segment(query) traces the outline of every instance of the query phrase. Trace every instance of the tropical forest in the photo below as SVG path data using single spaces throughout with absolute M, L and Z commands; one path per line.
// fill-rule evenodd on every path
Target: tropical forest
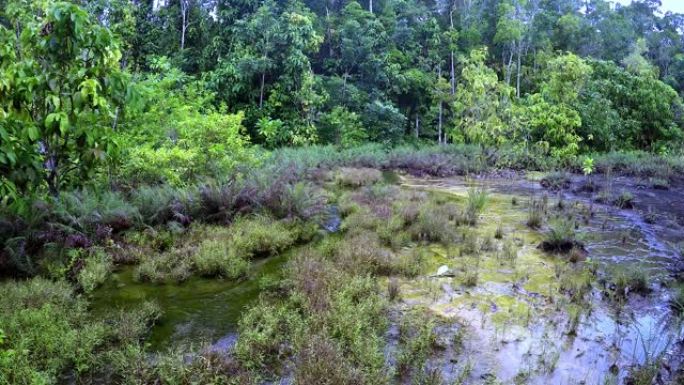
M 684 385 L 684 7 L 675 0 L 0 0 L 0 385 Z

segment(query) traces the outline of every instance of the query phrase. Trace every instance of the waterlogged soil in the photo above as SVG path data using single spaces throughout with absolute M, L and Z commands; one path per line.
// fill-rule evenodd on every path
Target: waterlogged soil
M 417 178 L 384 172 L 383 180 L 406 189 L 425 190 L 457 202 L 462 208 L 472 187 L 488 191 L 487 203 L 475 226 L 459 227 L 461 238 L 452 245 L 420 245 L 428 259 L 422 274 L 415 278 L 396 278 L 400 286 L 400 299 L 391 305 L 386 353 L 387 365 L 393 367 L 401 353 L 399 346 L 399 324 L 403 316 L 417 310 L 426 311 L 438 319 L 437 336 L 439 347 L 427 361 L 427 369 L 440 371 L 445 383 L 564 384 L 627 384 L 630 371 L 658 359 L 665 363 L 659 370 L 656 383 L 667 383 L 681 366 L 684 329 L 669 306 L 673 280 L 683 269 L 678 244 L 684 240 L 684 189 L 672 187 L 668 190 L 645 189 L 638 181 L 624 178 L 601 182 L 618 191 L 627 190 L 635 196 L 635 207 L 629 211 L 594 202 L 595 194 L 582 188 L 587 178 L 574 176 L 568 188 L 560 191 L 547 191 L 539 185 L 539 175 L 470 179 L 460 177 L 436 179 Z M 198 347 L 208 342 L 213 351 L 228 352 L 236 339 L 237 324 L 246 307 L 258 297 L 263 277 L 279 275 L 287 254 L 256 262 L 245 279 L 237 281 L 193 278 L 181 284 L 154 284 L 135 282 L 133 267 L 122 267 L 93 297 L 93 307 L 104 314 L 112 308 L 130 309 L 150 299 L 160 305 L 163 315 L 149 338 L 150 350 L 156 351 L 182 344 Z M 538 248 L 553 218 L 568 218 L 578 222 L 577 233 L 586 250 L 586 260 L 572 263 L 563 255 L 549 255 Z M 613 282 L 618 275 L 636 269 L 648 275 L 649 291 L 616 298 Z M 547 200 L 547 219 L 540 229 L 530 229 L 526 224 L 530 201 Z M 330 222 L 324 226 L 335 232 L 341 223 L 334 206 Z M 441 266 L 449 267 L 449 276 L 435 276 Z M 659 220 L 645 221 L 646 212 Z M 498 228 L 502 234 L 501 240 L 494 237 Z
M 658 381 L 666 381 L 674 375 L 681 354 L 683 329 L 669 306 L 671 291 L 667 286 L 681 258 L 676 245 L 684 236 L 676 221 L 645 223 L 639 210 L 621 210 L 611 206 L 596 204 L 589 195 L 576 193 L 571 189 L 559 192 L 546 192 L 533 178 L 468 180 L 461 178 L 435 179 L 419 179 L 403 177 L 403 187 L 432 191 L 465 203 L 469 188 L 483 188 L 489 191 L 489 199 L 477 226 L 463 230 L 463 242 L 448 246 L 429 246 L 430 259 L 423 278 L 401 281 L 402 300 L 394 310 L 399 314 L 418 308 L 425 308 L 440 319 L 439 332 L 443 349 L 428 362 L 428 366 L 440 370 L 447 383 L 466 380 L 475 383 L 497 380 L 503 383 L 548 384 L 589 384 L 626 383 L 631 370 L 660 358 L 665 363 L 658 373 Z M 534 231 L 525 225 L 530 200 L 544 197 L 548 200 L 548 217 L 572 218 L 578 222 L 579 239 L 585 244 L 588 260 L 572 264 L 562 256 L 548 255 L 537 248 L 548 225 Z M 647 274 L 650 291 L 642 294 L 632 293 L 621 299 L 614 298 L 611 277 L 633 269 L 639 269 Z M 650 204 L 650 211 L 659 210 L 659 215 L 671 218 L 673 205 L 681 209 L 681 194 L 664 195 Z M 453 276 L 436 278 L 435 273 L 443 265 L 449 266 Z M 581 300 L 572 297 L 585 284 L 591 287 Z M 491 243 L 489 247 L 472 247 L 472 238 Z M 498 226 L 503 230 L 503 239 L 492 240 Z M 517 254 L 513 259 L 504 250 L 504 245 Z M 387 337 L 391 345 L 394 337 L 390 330 Z M 472 281 L 473 275 L 478 277 L 475 285 Z
M 255 301 L 261 291 L 262 279 L 277 279 L 288 254 L 284 254 L 255 262 L 246 278 L 239 280 L 228 280 L 193 277 L 182 283 L 155 284 L 135 281 L 133 266 L 124 266 L 114 274 L 101 288 L 96 291 L 91 302 L 95 314 L 109 314 L 112 308 L 125 310 L 137 307 L 146 301 L 152 301 L 160 306 L 162 315 L 155 325 L 148 340 L 150 352 L 180 346 L 184 346 L 190 350 L 196 350 L 208 344 L 210 350 L 221 352 L 228 351 L 236 340 L 237 324 L 246 307 Z

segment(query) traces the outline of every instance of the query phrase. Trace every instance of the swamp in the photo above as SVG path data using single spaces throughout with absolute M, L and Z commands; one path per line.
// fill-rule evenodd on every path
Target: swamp
M 0 0 L 0 385 L 684 385 L 684 6 L 669 0 Z

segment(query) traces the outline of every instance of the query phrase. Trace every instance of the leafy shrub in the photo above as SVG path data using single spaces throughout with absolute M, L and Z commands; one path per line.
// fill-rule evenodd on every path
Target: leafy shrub
M 170 138 L 155 138 L 162 141 L 161 147 L 151 140 L 140 146 L 131 145 L 119 170 L 119 179 L 132 185 L 159 184 L 168 184 L 172 186 L 183 186 L 196 181 L 199 176 L 207 176 L 217 178 L 224 177 L 233 173 L 239 164 L 248 164 L 253 162 L 253 155 L 248 147 L 248 139 L 243 133 L 242 122 L 243 114 L 230 114 L 210 113 L 205 115 L 194 112 L 189 112 L 176 121 L 172 121 L 174 140 Z
M 285 250 L 296 242 L 295 232 L 281 221 L 277 221 L 265 216 L 258 215 L 256 216 L 240 218 L 234 222 L 230 229 L 230 237 L 229 242 L 236 252 L 248 259 L 258 256 L 272 255 Z
M 207 276 L 219 276 L 233 279 L 241 276 L 246 273 L 249 267 L 249 261 L 241 257 L 242 253 L 235 249 L 233 245 L 223 240 L 210 239 L 205 241 L 200 244 L 197 250 L 191 257 L 194 268 L 201 274 Z
M 110 257 L 100 250 L 96 250 L 89 258 L 87 258 L 83 267 L 79 272 L 77 276 L 77 282 L 86 293 L 92 292 L 96 288 L 103 283 L 104 283 L 112 269 L 112 262 Z
M 239 338 L 235 348 L 235 355 L 248 369 L 277 370 L 283 359 L 291 354 L 291 346 L 287 342 L 297 339 L 303 329 L 305 322 L 296 308 L 292 308 L 287 302 L 281 305 L 276 304 L 272 305 L 261 302 L 247 311 L 239 321 Z
M 344 107 L 336 106 L 328 113 L 322 114 L 318 127 L 321 133 L 321 138 L 327 142 L 337 144 L 344 148 L 348 148 L 358 146 L 368 139 L 368 134 L 361 123 L 358 115 Z
M 67 369 L 73 368 L 76 375 L 94 369 L 96 362 L 93 354 L 107 339 L 107 329 L 104 324 L 92 321 L 87 313 L 86 303 L 76 295 L 66 282 L 53 282 L 38 278 L 27 281 L 11 281 L 0 284 L 0 289 L 3 294 L 0 298 L 0 321 L 6 338 L 3 345 L 4 352 L 12 352 L 3 357 L 1 369 L 5 382 L 13 384 L 55 383 L 61 374 Z
M 135 270 L 134 273 L 136 280 L 146 282 L 162 283 L 167 282 L 181 282 L 186 280 L 190 277 L 191 269 L 190 256 L 192 251 L 187 248 L 174 248 L 160 254 L 154 254 L 145 256 Z
M 425 362 L 435 347 L 437 335 L 435 331 L 436 324 L 434 319 L 424 312 L 416 311 L 403 316 L 400 325 L 400 341 L 401 351 L 397 359 L 397 370 L 400 375 L 405 376 L 416 370 L 421 370 Z
M 254 257 L 271 255 L 282 251 L 294 244 L 298 235 L 291 227 L 265 216 L 239 217 L 228 229 L 216 228 L 200 231 L 200 235 L 205 238 L 199 245 L 197 251 L 192 254 L 192 261 L 195 267 L 201 274 L 212 276 L 216 275 L 231 278 L 236 278 L 246 272 L 249 266 L 249 261 Z
M 403 133 L 406 121 L 406 117 L 392 104 L 376 100 L 368 104 L 365 109 L 363 116 L 363 120 L 364 126 L 369 128 L 369 138 L 373 141 L 387 143 L 396 143 Z

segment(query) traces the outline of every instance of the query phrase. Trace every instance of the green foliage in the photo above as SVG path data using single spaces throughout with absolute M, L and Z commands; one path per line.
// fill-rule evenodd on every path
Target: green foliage
M 331 111 L 323 115 L 320 119 L 319 128 L 320 136 L 328 142 L 339 145 L 344 148 L 350 148 L 360 145 L 368 139 L 368 135 L 365 129 L 361 123 L 360 118 L 356 113 L 350 111 L 343 107 L 337 106 Z
M 400 327 L 400 340 L 401 352 L 397 360 L 397 366 L 398 374 L 405 376 L 412 372 L 421 370 L 429 355 L 436 346 L 436 342 L 437 336 L 435 332 L 436 324 L 435 320 L 430 315 L 418 310 L 403 317 Z
M 165 183 L 175 186 L 182 186 L 192 182 L 200 175 L 211 176 L 217 178 L 225 177 L 231 174 L 237 166 L 249 162 L 252 158 L 252 151 L 247 148 L 248 140 L 244 134 L 242 125 L 243 113 L 228 115 L 217 113 L 208 114 L 190 113 L 175 123 L 175 137 L 172 142 L 169 137 L 161 148 L 152 143 L 130 148 L 121 167 L 120 178 L 128 183 L 139 184 L 156 184 Z
M 125 78 L 119 70 L 120 53 L 115 38 L 109 30 L 97 24 L 86 11 L 69 2 L 38 2 L 30 9 L 8 13 L 8 23 L 18 29 L 14 32 L 0 24 L 1 47 L 0 74 L 0 113 L 2 117 L 0 128 L 0 168 L 4 178 L 23 191 L 32 191 L 46 184 L 52 194 L 56 195 L 63 186 L 78 184 L 79 179 L 91 178 L 97 170 L 94 166 L 106 158 L 113 145 L 108 121 L 114 105 L 121 101 L 126 90 Z M 12 192 L 6 188 L 4 194 Z
M 681 123 L 677 117 L 682 108 L 681 100 L 672 88 L 655 77 L 641 74 L 635 74 L 624 70 L 614 64 L 606 62 L 591 62 L 593 69 L 593 76 L 589 86 L 594 94 L 605 100 L 603 116 L 610 116 L 614 122 L 606 123 L 594 121 L 588 122 L 583 130 L 587 132 L 599 143 L 615 143 L 611 146 L 601 145 L 598 149 L 613 149 L 619 144 L 608 135 L 614 135 L 614 138 L 620 138 L 619 147 L 623 149 L 638 148 L 648 150 L 655 150 L 681 138 Z M 593 132 L 592 126 L 605 127 Z
M 594 161 L 592 157 L 585 157 L 582 163 L 582 171 L 586 177 L 590 175 L 594 172 Z
M 85 293 L 90 293 L 106 280 L 112 269 L 112 262 L 110 257 L 101 250 L 97 250 L 85 260 L 85 264 L 78 274 L 77 279 L 78 284 L 79 284 Z
M 447 244 L 454 241 L 456 234 L 455 230 L 456 226 L 454 222 L 450 221 L 449 214 L 440 206 L 432 204 L 421 207 L 415 224 L 412 226 L 411 231 L 415 239 L 420 240 L 424 240 L 432 242 L 440 242 Z
M 476 225 L 478 217 L 484 209 L 488 198 L 488 194 L 486 190 L 482 188 L 481 189 L 471 188 L 468 191 L 467 203 L 466 210 L 466 214 L 468 221 L 471 225 Z
M 472 51 L 468 59 L 464 60 L 464 64 L 458 89 L 456 93 L 454 105 L 455 125 L 450 135 L 452 139 L 457 142 L 488 144 L 486 145 L 501 144 L 506 141 L 505 126 L 501 118 L 502 103 L 510 94 L 510 89 L 500 83 L 496 72 L 486 66 L 485 62 L 487 55 L 487 49 Z
M 201 274 L 205 276 L 219 276 L 234 279 L 239 277 L 246 273 L 249 267 L 249 262 L 245 259 L 243 259 L 240 253 L 232 247 L 229 243 L 222 239 L 209 239 L 202 242 L 192 257 L 192 262 L 196 270 Z
M 0 322 L 3 326 L 1 335 L 0 370 L 2 380 L 12 384 L 54 384 L 66 371 L 70 371 L 78 382 L 94 376 L 104 376 L 108 367 L 101 366 L 107 357 L 125 346 L 136 346 L 139 340 L 147 331 L 147 325 L 158 316 L 158 310 L 149 306 L 114 318 L 110 324 L 94 318 L 87 312 L 87 303 L 73 291 L 70 285 L 62 281 L 55 282 L 38 278 L 27 281 L 7 281 L 1 284 L 3 295 L 0 299 Z
M 369 137 L 371 140 L 387 144 L 398 142 L 403 134 L 406 123 L 406 118 L 396 107 L 391 104 L 376 100 L 366 106 L 363 116 L 363 122 L 368 131 Z
M 139 212 L 125 200 L 121 194 L 113 191 L 98 193 L 88 190 L 66 192 L 54 201 L 53 213 L 60 223 L 71 231 L 79 232 L 90 235 L 95 233 L 100 226 L 106 226 L 115 231 L 126 230 L 139 222 Z
M 289 139 L 288 137 L 288 133 L 284 124 L 280 119 L 271 119 L 267 117 L 263 117 L 257 121 L 256 125 L 259 131 L 259 134 L 264 138 L 266 145 L 272 148 L 287 144 Z

